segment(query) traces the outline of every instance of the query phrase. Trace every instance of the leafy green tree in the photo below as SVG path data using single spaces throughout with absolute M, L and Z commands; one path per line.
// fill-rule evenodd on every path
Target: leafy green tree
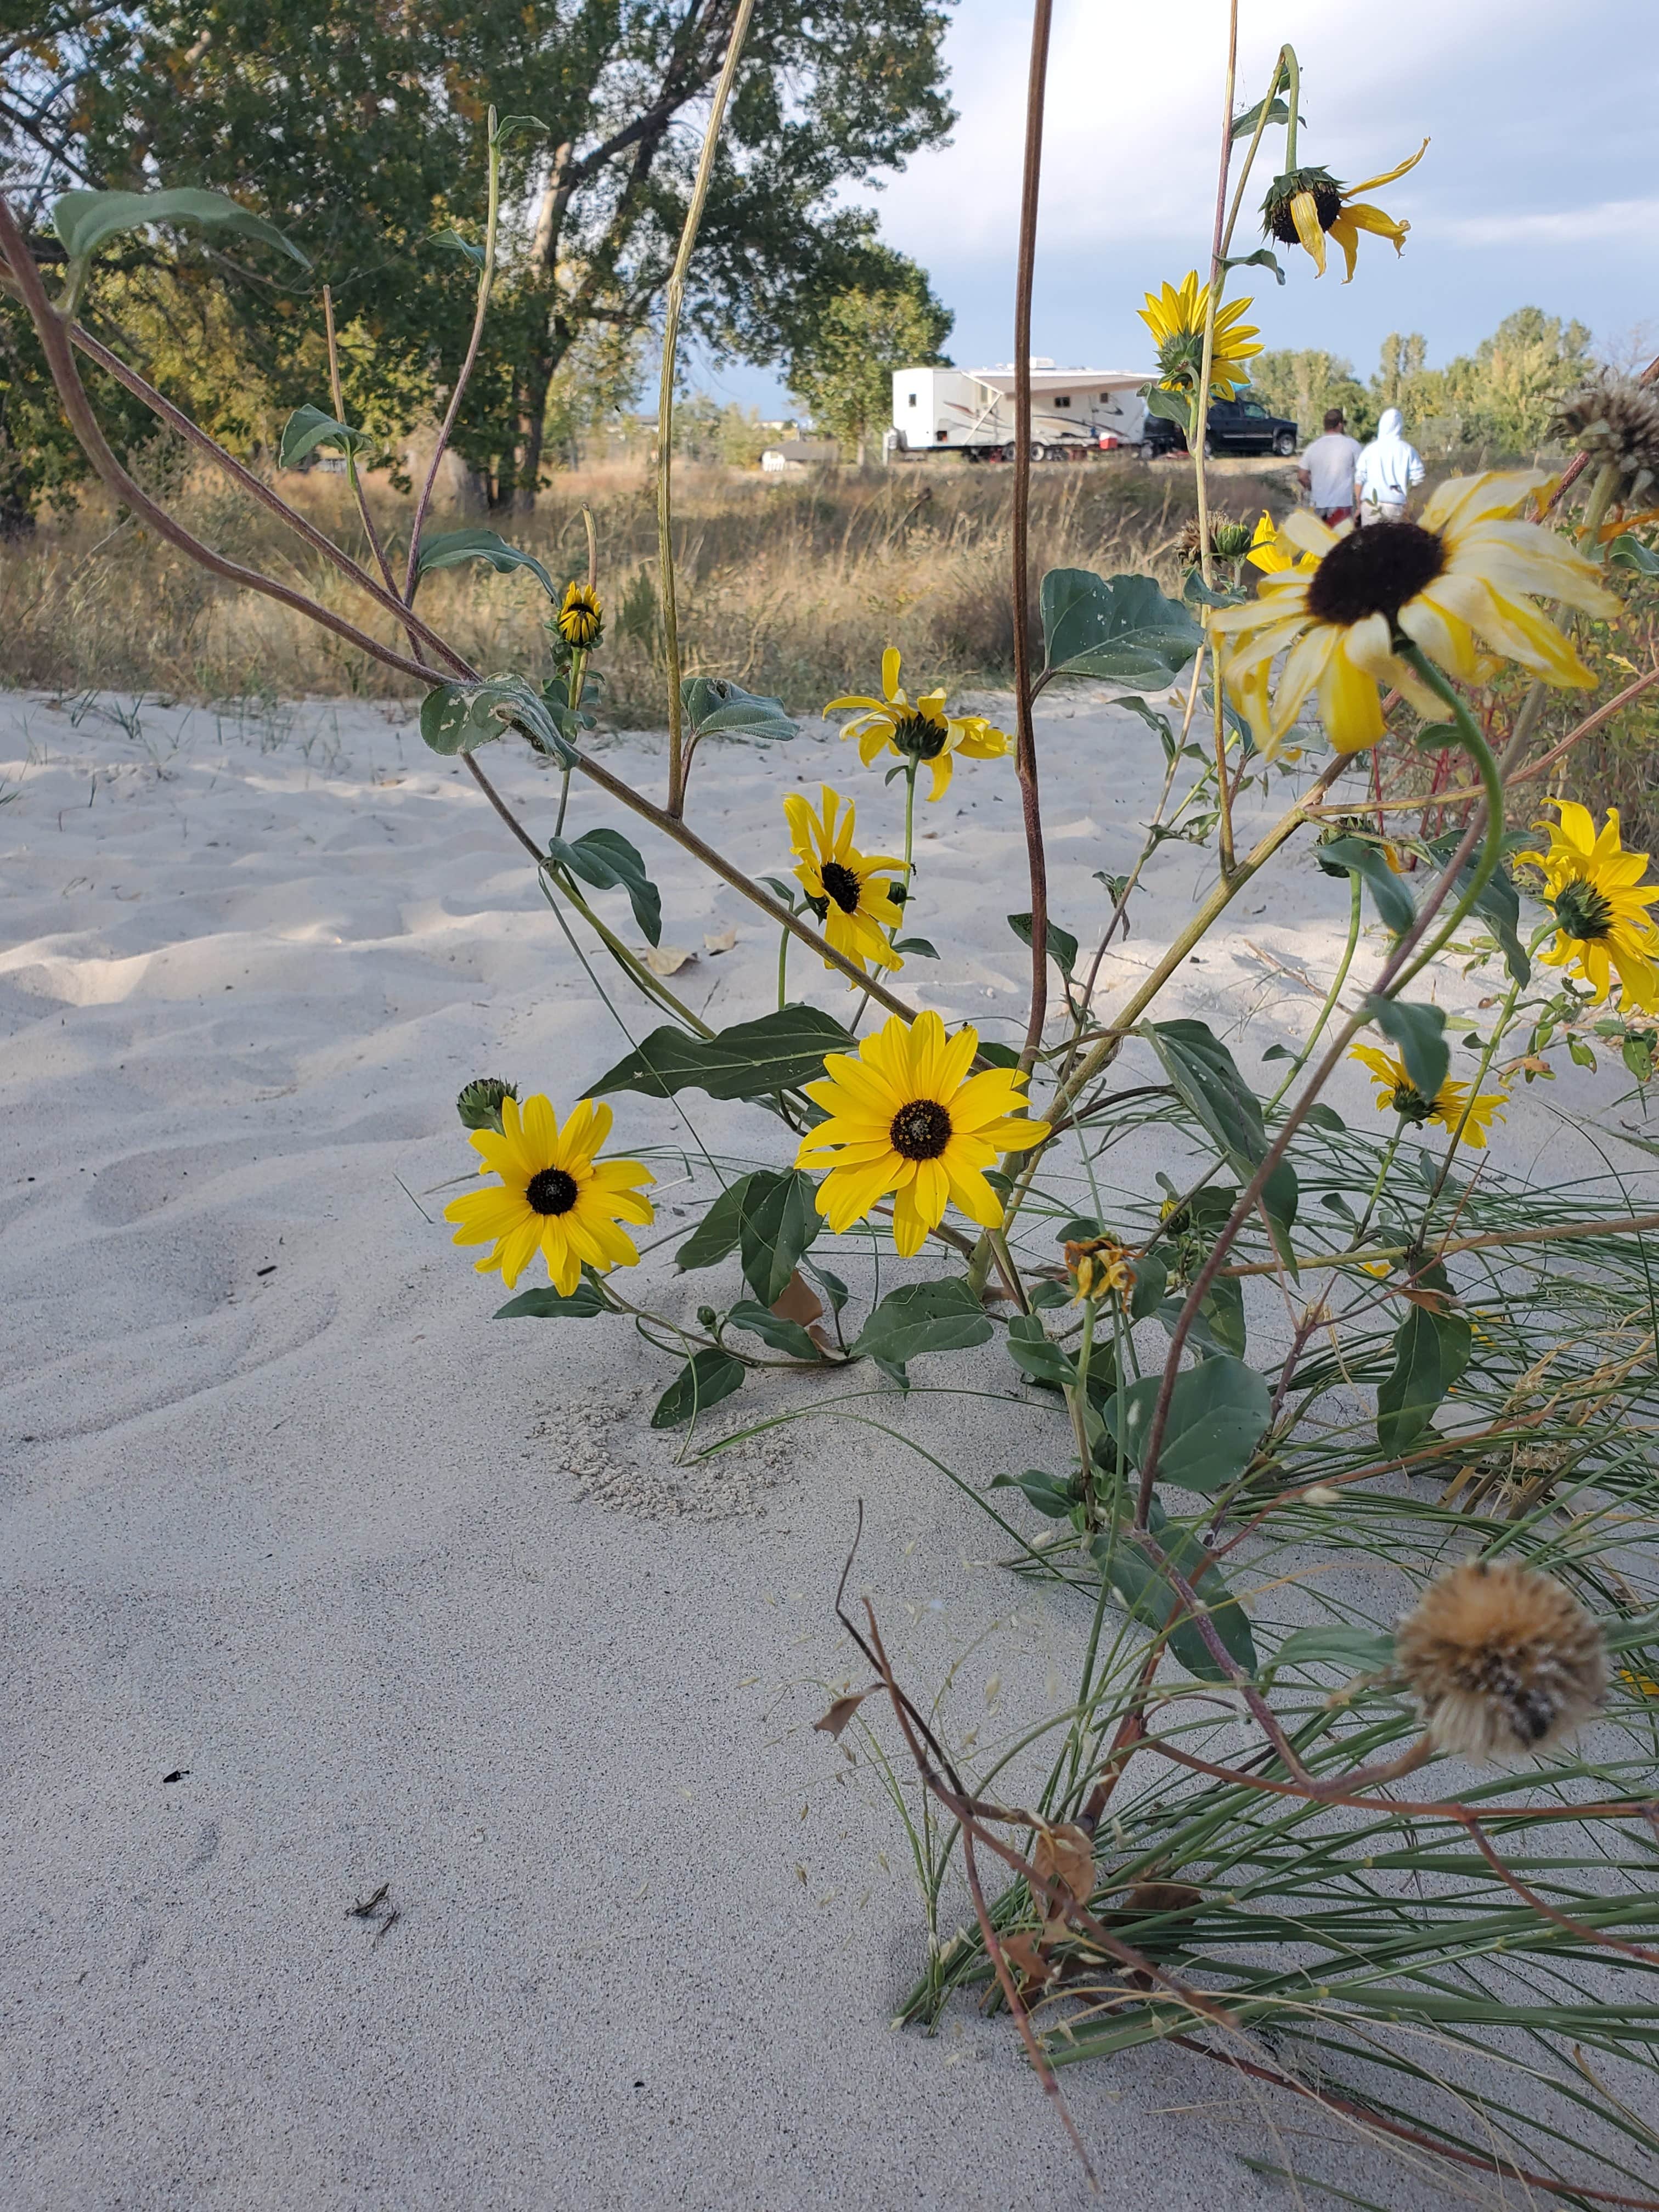
M 1251 363 L 1250 392 L 1273 411 L 1297 422 L 1305 441 L 1320 434 L 1325 412 L 1333 408 L 1343 409 L 1350 434 L 1368 438 L 1375 426 L 1376 407 L 1349 360 L 1319 349 L 1266 350 Z
M 872 248 L 872 268 L 866 281 L 832 294 L 805 313 L 788 362 L 788 386 L 810 409 L 817 425 L 843 443 L 855 446 L 859 466 L 865 466 L 870 438 L 879 435 L 891 416 L 891 372 L 905 367 L 949 363 L 940 349 L 955 319 L 934 295 L 926 271 L 908 258 L 887 249 Z
M 555 377 L 582 333 L 599 325 L 635 333 L 650 323 L 672 264 L 697 155 L 706 100 L 723 61 L 738 0 L 475 0 L 465 9 L 432 0 L 0 0 L 0 167 L 38 224 L 52 191 L 67 185 L 133 188 L 160 180 L 230 191 L 299 240 L 336 294 L 349 405 L 362 423 L 391 437 L 432 405 L 465 346 L 474 272 L 447 233 L 479 239 L 487 109 L 538 118 L 545 131 L 514 136 L 504 173 L 503 272 L 490 331 L 458 428 L 458 448 L 501 496 L 534 496 Z M 859 283 L 875 253 L 870 218 L 833 204 L 836 190 L 893 167 L 949 130 L 941 53 L 948 0 L 757 0 L 691 273 L 685 323 L 712 356 L 770 360 L 789 351 L 801 305 Z M 252 254 L 139 244 L 122 260 L 131 265 L 207 261 L 232 283 L 254 367 L 284 405 L 319 398 L 318 313 L 309 285 Z

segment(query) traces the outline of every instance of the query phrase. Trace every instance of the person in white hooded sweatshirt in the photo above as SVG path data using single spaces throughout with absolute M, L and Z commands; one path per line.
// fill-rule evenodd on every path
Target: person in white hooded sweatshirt
M 1361 450 L 1356 467 L 1356 480 L 1360 505 L 1358 520 L 1362 525 L 1403 520 L 1410 490 L 1423 481 L 1426 471 L 1419 453 L 1404 439 L 1402 413 L 1395 407 L 1382 412 L 1376 438 Z

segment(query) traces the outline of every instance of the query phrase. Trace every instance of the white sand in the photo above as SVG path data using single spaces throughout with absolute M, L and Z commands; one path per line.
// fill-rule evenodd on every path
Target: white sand
M 451 1248 L 431 1189 L 469 1164 L 451 1102 L 465 1077 L 499 1071 L 567 1101 L 623 1049 L 510 842 L 469 782 L 378 709 L 306 707 L 261 719 L 142 707 L 135 732 L 108 710 L 0 696 L 0 1096 L 5 1100 L 3 1379 L 0 1379 L 0 2202 L 24 2208 L 1075 2205 L 1087 2194 L 1007 2026 L 955 2014 L 937 2040 L 887 2026 L 921 1952 L 902 1835 L 871 1778 L 807 1727 L 847 1668 L 830 1608 L 860 1497 L 868 1518 L 861 1567 L 913 1680 L 929 1688 L 988 1623 L 1006 1624 L 964 1668 L 953 1714 L 965 1729 L 1000 1669 L 1004 1716 L 1041 1709 L 1048 1666 L 1069 1674 L 1077 1623 L 985 1562 L 996 1532 L 941 1474 L 872 1431 L 829 1420 L 776 1431 L 741 1456 L 683 1468 L 643 1421 L 669 1364 L 611 1324 L 490 1324 L 500 1293 Z M 1306 2112 L 1255 2104 L 1218 2069 L 1166 2053 L 1066 2080 L 1115 2203 L 1249 2206 L 1291 2201 L 1231 2151 L 1279 2156 L 1261 2112 L 1299 2130 Z M 970 767 L 927 821 L 915 925 L 948 953 L 901 979 L 923 1000 L 1014 1035 L 1026 957 L 1001 917 L 1027 904 L 1012 773 Z M 1132 718 L 1061 705 L 1042 720 L 1056 916 L 1085 938 L 1106 910 L 1091 872 L 1127 866 L 1158 778 L 1155 743 Z M 1279 871 L 1166 1002 L 1236 1033 L 1245 1067 L 1316 1005 L 1244 944 L 1323 979 L 1346 916 L 1346 890 L 1301 860 Z M 866 842 L 896 836 L 896 799 L 820 732 L 771 752 L 710 749 L 693 790 L 697 826 L 757 872 L 785 860 L 779 793 L 829 771 L 861 796 Z M 719 1022 L 769 1004 L 776 945 L 743 905 L 645 836 L 676 944 L 737 926 L 738 947 L 680 979 Z M 1050 1414 L 885 1392 L 857 1406 L 930 1444 L 973 1486 L 1049 1448 Z M 1157 955 L 1206 878 L 1204 855 L 1175 846 L 1108 977 L 1113 998 Z M 1296 2155 L 1402 2206 L 1443 2203 L 1433 2185 L 1301 2140 Z M 689 1095 L 690 1121 L 716 1150 L 776 1157 L 775 1123 Z M 502 746 L 489 764 L 536 824 L 550 827 L 551 778 Z M 736 1273 L 677 1279 L 665 1249 L 637 1277 L 684 1310 Z M 684 1139 L 671 1107 L 618 1099 L 620 1131 L 637 1142 Z M 1547 1101 L 1524 1100 L 1505 1150 L 1522 1164 L 1554 1136 Z M 1009 1390 L 996 1347 L 934 1378 Z M 609 754 L 624 774 L 659 781 L 659 747 L 628 738 Z M 401 1917 L 382 1934 L 346 1911 L 384 1881 Z M 737 1401 L 751 1416 L 801 1401 L 781 1382 Z M 794 980 L 840 1012 L 845 994 L 796 958 Z M 579 823 L 618 819 L 579 787 Z M 1336 1103 L 1370 1115 L 1357 1078 Z

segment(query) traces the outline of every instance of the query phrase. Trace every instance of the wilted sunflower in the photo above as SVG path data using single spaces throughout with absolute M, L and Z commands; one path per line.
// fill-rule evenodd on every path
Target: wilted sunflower
M 976 1030 L 969 1025 L 948 1039 L 939 1016 L 929 1010 L 909 1025 L 896 1016 L 863 1042 L 857 1054 L 829 1054 L 824 1079 L 804 1086 L 829 1117 L 801 1139 L 796 1166 L 830 1169 L 817 1189 L 817 1207 L 836 1234 L 842 1234 L 891 1193 L 895 1244 L 901 1256 L 913 1255 L 952 1203 L 981 1227 L 1000 1226 L 1003 1207 L 983 1174 L 1002 1152 L 1028 1149 L 1047 1138 L 1049 1125 L 1017 1112 L 1028 1077 L 1019 1070 L 999 1068 L 968 1074 L 979 1047 Z
M 1136 1271 L 1125 1247 L 1106 1236 L 1066 1242 L 1064 1246 L 1064 1259 L 1074 1286 L 1074 1303 L 1101 1299 L 1115 1294 L 1126 1310 L 1137 1283 Z
M 1224 514 L 1210 518 L 1209 548 L 1213 557 L 1233 562 L 1248 556 L 1255 541 L 1250 525 Z M 1177 544 L 1177 558 L 1184 568 L 1199 567 L 1203 557 L 1204 537 L 1195 517 L 1184 526 Z
M 1659 389 L 1604 367 L 1560 402 L 1549 428 L 1553 434 L 1569 438 L 1578 448 L 1598 460 L 1613 462 L 1620 475 L 1619 496 L 1626 501 L 1639 499 L 1659 481 Z
M 855 808 L 849 801 L 838 820 L 841 800 L 829 786 L 822 786 L 823 813 L 817 813 L 800 793 L 787 794 L 782 801 L 798 861 L 793 872 L 818 913 L 829 944 L 854 960 L 895 969 L 904 963 L 882 932 L 902 919 L 902 905 L 884 878 L 903 873 L 904 862 L 895 855 L 864 854 L 854 848 Z
M 1444 720 L 1445 706 L 1397 655 L 1396 638 L 1411 641 L 1449 675 L 1471 683 L 1492 673 L 1492 653 L 1510 659 L 1552 685 L 1593 688 L 1595 679 L 1564 635 L 1525 596 L 1554 599 L 1591 613 L 1608 615 L 1620 608 L 1595 567 L 1547 528 L 1516 519 L 1519 507 L 1547 478 L 1529 470 L 1452 479 L 1435 489 L 1419 521 L 1330 529 L 1306 509 L 1291 512 L 1277 533 L 1276 545 L 1298 547 L 1316 558 L 1264 576 L 1254 602 L 1214 611 L 1210 626 L 1222 645 L 1225 684 L 1246 716 L 1259 749 L 1271 756 L 1316 686 L 1322 720 L 1334 748 L 1347 754 L 1375 744 L 1384 732 L 1377 687 L 1396 687 L 1429 722 Z M 1265 670 L 1281 650 L 1287 654 L 1268 712 Z
M 1355 185 L 1340 185 L 1323 167 L 1301 167 L 1274 179 L 1263 205 L 1263 231 L 1287 246 L 1300 244 L 1316 263 L 1317 274 L 1323 275 L 1326 264 L 1325 240 L 1328 234 L 1344 252 L 1346 282 L 1352 281 L 1360 230 L 1366 230 L 1389 238 L 1400 252 L 1411 225 L 1390 217 L 1380 208 L 1357 203 L 1356 196 L 1389 184 L 1417 165 L 1431 143 L 1426 137 L 1418 151 L 1392 169 Z
M 1438 1749 L 1484 1762 L 1502 1754 L 1542 1751 L 1571 1734 L 1601 1708 L 1606 1693 L 1607 1666 L 1601 1627 L 1563 1584 L 1547 1574 L 1500 1559 L 1466 1561 L 1432 1583 L 1395 1632 L 1394 1666 L 1419 1705 L 1427 1733 Z
M 1205 321 L 1209 309 L 1209 289 L 1192 270 L 1177 290 L 1166 282 L 1158 294 L 1147 293 L 1139 317 L 1147 325 L 1157 345 L 1161 388 L 1189 394 L 1196 391 L 1201 373 Z M 1260 343 L 1249 343 L 1258 336 L 1256 326 L 1243 325 L 1240 320 L 1254 303 L 1247 298 L 1219 306 L 1215 317 L 1211 368 L 1211 393 L 1228 400 L 1250 380 L 1242 364 L 1263 350 Z
M 598 592 L 589 585 L 572 580 L 568 586 L 555 623 L 560 635 L 574 650 L 590 651 L 600 640 L 603 624 L 603 608 Z
M 890 647 L 884 653 L 882 668 L 883 698 L 852 694 L 828 702 L 825 714 L 849 708 L 860 710 L 841 728 L 842 738 L 858 738 L 861 759 L 867 767 L 885 750 L 891 750 L 907 763 L 932 764 L 930 800 L 938 801 L 950 787 L 955 755 L 975 759 L 997 758 L 1007 751 L 1012 740 L 981 716 L 949 716 L 943 687 L 910 702 L 898 684 L 901 655 Z
M 1461 1133 L 1462 1140 L 1472 1149 L 1486 1149 L 1491 1122 L 1505 1119 L 1508 1093 L 1478 1094 L 1470 1099 L 1468 1085 L 1448 1079 L 1431 1099 L 1426 1099 L 1414 1085 L 1401 1059 L 1376 1048 L 1356 1044 L 1350 1054 L 1370 1070 L 1380 1087 L 1376 1101 L 1378 1112 L 1395 1111 L 1413 1127 L 1437 1122 L 1450 1133 Z
M 537 1095 L 520 1104 L 507 1093 L 499 1101 L 502 1131 L 480 1127 L 470 1138 L 489 1171 L 501 1177 L 501 1187 L 466 1194 L 445 1207 L 445 1218 L 458 1224 L 456 1244 L 490 1243 L 492 1249 L 474 1265 L 479 1273 L 499 1270 L 509 1288 L 539 1249 L 544 1256 L 552 1284 L 563 1297 L 574 1292 L 584 1264 L 599 1271 L 636 1263 L 639 1255 L 631 1239 L 615 1224 L 620 1220 L 648 1226 L 654 1211 L 636 1187 L 655 1180 L 641 1163 L 626 1158 L 600 1159 L 597 1156 L 612 1123 L 610 1107 L 583 1100 L 561 1127 L 547 1097 Z
M 1547 965 L 1573 965 L 1594 988 L 1595 1004 L 1606 1000 L 1615 973 L 1626 1002 L 1646 1012 L 1659 1011 L 1659 926 L 1645 909 L 1659 899 L 1659 887 L 1640 888 L 1650 856 L 1622 848 L 1619 810 L 1611 807 L 1599 835 L 1589 811 L 1574 801 L 1557 800 L 1559 824 L 1540 821 L 1535 826 L 1549 834 L 1547 850 L 1520 854 L 1540 867 L 1546 879 L 1545 898 L 1557 921 L 1557 936 L 1540 957 Z

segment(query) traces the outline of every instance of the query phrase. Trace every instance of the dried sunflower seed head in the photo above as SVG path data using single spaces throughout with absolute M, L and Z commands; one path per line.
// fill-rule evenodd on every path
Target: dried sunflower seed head
M 1432 1583 L 1395 1632 L 1395 1668 L 1419 1706 L 1426 1732 L 1439 1750 L 1484 1762 L 1509 1754 L 1541 1752 L 1569 1735 L 1600 1709 L 1606 1692 L 1607 1666 L 1601 1627 L 1563 1584 L 1547 1574 L 1501 1559 L 1466 1561 Z
M 1620 472 L 1622 497 L 1640 498 L 1659 478 L 1659 389 L 1604 368 L 1560 401 L 1550 428 L 1597 459 L 1613 461 Z

